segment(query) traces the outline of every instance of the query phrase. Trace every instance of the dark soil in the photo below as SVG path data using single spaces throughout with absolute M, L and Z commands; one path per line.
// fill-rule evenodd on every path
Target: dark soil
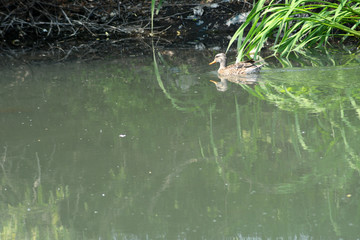
M 158 14 L 154 16 L 154 29 L 152 33 L 150 22 L 151 14 L 149 1 L 137 0 L 124 0 L 120 1 L 110 0 L 53 0 L 49 1 L 31 0 L 0 0 L 0 34 L 1 40 L 0 45 L 2 61 L 0 64 L 8 63 L 9 58 L 15 61 L 61 61 L 73 59 L 80 59 L 85 60 L 104 57 L 115 54 L 140 55 L 152 51 L 152 45 L 162 49 L 171 48 L 179 48 L 208 49 L 213 46 L 226 46 L 228 42 L 227 35 L 231 36 L 240 25 L 226 25 L 226 21 L 240 13 L 249 11 L 252 7 L 252 1 L 233 1 L 227 2 L 223 1 L 169 0 L 165 1 Z

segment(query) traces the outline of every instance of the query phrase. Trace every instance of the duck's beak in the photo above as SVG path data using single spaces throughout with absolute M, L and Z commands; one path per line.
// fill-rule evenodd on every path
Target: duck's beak
M 213 80 L 208 80 L 211 82 L 215 84 L 219 83 Z
M 213 65 L 212 64 L 216 63 L 215 59 L 214 61 L 210 62 L 209 65 Z

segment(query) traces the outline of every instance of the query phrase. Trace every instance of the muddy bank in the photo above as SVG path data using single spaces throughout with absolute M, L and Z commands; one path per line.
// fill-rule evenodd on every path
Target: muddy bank
M 158 13 L 154 18 L 154 28 L 151 32 L 150 15 L 150 1 L 134 1 L 130 0 L 118 1 L 105 0 L 101 1 L 85 1 L 55 0 L 47 2 L 37 0 L 19 1 L 13 0 L 1 3 L 0 10 L 0 34 L 2 38 L 0 45 L 2 58 L 0 65 L 9 63 L 9 58 L 13 61 L 60 61 L 78 59 L 86 60 L 119 54 L 134 55 L 140 55 L 150 53 L 154 44 L 158 49 L 177 48 L 205 50 L 217 46 L 226 46 L 228 42 L 227 36 L 231 36 L 244 18 L 240 13 L 247 13 L 252 7 L 251 1 L 165 1 Z

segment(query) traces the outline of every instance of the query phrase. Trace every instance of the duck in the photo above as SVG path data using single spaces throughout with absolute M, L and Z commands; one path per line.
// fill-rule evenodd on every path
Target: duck
M 218 70 L 218 74 L 222 76 L 233 76 L 251 74 L 258 73 L 261 69 L 263 65 L 256 65 L 254 60 L 250 60 L 233 64 L 228 66 L 226 66 L 226 57 L 225 53 L 220 53 L 215 56 L 215 57 L 213 61 L 208 64 L 211 65 L 215 63 L 220 63 L 220 66 Z

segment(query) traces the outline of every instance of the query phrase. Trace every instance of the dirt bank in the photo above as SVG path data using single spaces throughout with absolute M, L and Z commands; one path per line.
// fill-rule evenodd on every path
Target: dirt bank
M 251 1 L 165 1 L 154 18 L 154 31 L 151 31 L 150 1 L 126 0 L 121 1 L 107 0 L 98 1 L 72 0 L 54 0 L 50 1 L 30 0 L 11 0 L 1 2 L 0 9 L 0 32 L 1 40 L 0 44 L 2 59 L 9 59 L 25 61 L 40 61 L 49 60 L 62 61 L 72 59 L 81 59 L 85 60 L 107 56 L 111 54 L 130 54 L 134 55 L 143 54 L 151 50 L 152 43 L 159 48 L 182 48 L 207 49 L 213 46 L 225 46 L 228 42 L 227 36 L 232 35 L 240 23 L 232 23 L 234 17 L 241 13 L 248 12 L 252 7 Z

